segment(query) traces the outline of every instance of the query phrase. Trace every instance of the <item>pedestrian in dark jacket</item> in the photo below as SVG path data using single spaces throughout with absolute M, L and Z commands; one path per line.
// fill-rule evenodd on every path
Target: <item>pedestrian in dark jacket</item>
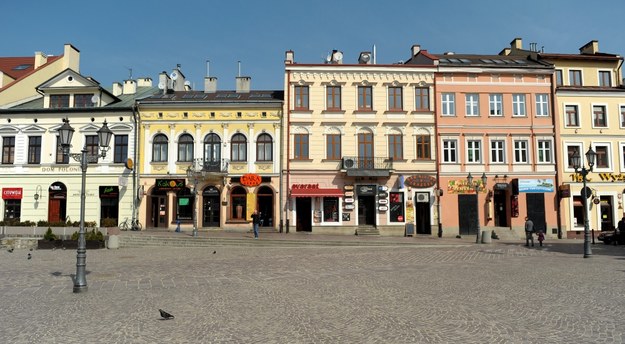
M 533 221 L 527 217 L 524 219 L 526 220 L 525 224 L 526 244 L 525 246 L 529 246 L 530 241 L 531 243 L 532 248 L 534 245 L 534 241 L 533 237 L 534 227 Z
M 254 238 L 257 239 L 258 239 L 259 235 L 258 228 L 259 228 L 260 220 L 260 216 L 257 210 L 254 210 L 253 214 L 251 215 L 253 227 L 254 234 Z

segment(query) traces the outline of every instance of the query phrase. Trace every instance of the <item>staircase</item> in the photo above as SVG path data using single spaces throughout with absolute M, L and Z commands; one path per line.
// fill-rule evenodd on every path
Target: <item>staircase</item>
M 374 226 L 358 226 L 356 230 L 356 235 L 364 236 L 367 235 L 378 235 L 380 234 L 378 229 Z
M 508 227 L 492 227 L 487 230 L 494 231 L 497 235 L 500 241 L 517 241 L 525 239 L 525 235 L 524 231 L 515 229 L 511 229 Z

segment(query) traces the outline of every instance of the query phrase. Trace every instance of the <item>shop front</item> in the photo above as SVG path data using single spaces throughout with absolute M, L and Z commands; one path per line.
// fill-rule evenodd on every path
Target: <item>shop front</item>
M 2 197 L 4 205 L 4 221 L 14 221 L 19 222 L 21 217 L 21 205 L 22 201 L 23 189 L 21 188 L 12 187 L 8 188 L 2 188 Z

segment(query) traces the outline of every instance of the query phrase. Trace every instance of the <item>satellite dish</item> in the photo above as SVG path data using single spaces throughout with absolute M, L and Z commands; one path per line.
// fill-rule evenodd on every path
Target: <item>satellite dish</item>
M 170 78 L 173 80 L 177 80 L 178 76 L 179 76 L 177 72 L 175 71 L 174 71 L 170 74 Z
M 371 54 L 366 53 L 362 55 L 362 60 L 363 62 L 367 62 L 370 61 L 371 56 L 369 55 Z
M 340 61 L 343 57 L 343 54 L 340 52 L 338 51 L 333 54 L 333 61 L 338 62 L 336 61 Z
M 326 63 L 329 63 L 331 60 L 331 56 L 329 53 L 325 59 Z
M 165 83 L 161 82 L 158 84 L 158 88 L 162 90 L 165 89 Z
M 95 104 L 99 102 L 100 98 L 98 95 L 93 95 L 91 98 L 91 102 Z
M 191 86 L 191 82 L 188 80 L 187 79 L 184 83 L 185 86 Z

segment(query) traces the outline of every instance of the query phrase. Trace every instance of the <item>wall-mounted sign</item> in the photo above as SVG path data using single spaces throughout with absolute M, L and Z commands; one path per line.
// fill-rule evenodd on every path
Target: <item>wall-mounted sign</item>
M 350 221 L 350 213 L 342 213 L 342 220 L 345 221 Z
M 99 197 L 102 198 L 118 198 L 119 196 L 119 190 L 118 186 L 99 186 Z
M 470 186 L 464 178 L 459 180 L 452 180 L 448 181 L 447 190 L 448 194 L 474 194 L 475 190 L 474 186 Z M 485 188 L 480 179 L 472 181 L 479 186 L 478 193 L 482 193 L 485 192 Z
M 357 194 L 360 195 L 367 196 L 365 195 L 370 195 L 372 196 L 376 194 L 377 190 L 376 185 L 360 185 L 358 186 L 357 187 Z
M 388 210 L 388 206 L 384 205 L 380 206 L 378 208 L 379 211 L 384 212 Z
M 404 184 L 408 186 L 419 188 L 427 188 L 436 185 L 436 178 L 432 176 L 424 174 L 417 174 L 419 175 L 414 175 L 409 177 L 405 179 Z
M 354 196 L 354 192 L 352 191 L 346 191 L 344 194 L 345 197 L 352 197 Z
M 350 203 L 354 203 L 354 199 L 352 198 L 346 198 L 345 197 L 344 202 L 349 204 Z
M 345 204 L 344 207 L 345 210 L 353 210 L 355 208 L 354 204 Z
M 388 189 L 389 188 L 385 185 L 379 185 L 378 187 L 378 191 L 387 191 Z
M 564 184 L 559 187 L 560 197 L 563 198 L 568 198 L 571 196 L 570 189 L 570 184 Z
M 349 191 L 354 190 L 354 186 L 352 185 L 345 185 L 344 188 L 344 190 Z
M 552 179 L 519 179 L 519 192 L 530 193 L 535 193 L 554 192 L 554 184 Z
M 23 189 L 21 188 L 3 188 L 2 191 L 2 199 L 22 199 L 22 193 Z
M 257 174 L 252 173 L 248 173 L 241 176 L 240 181 L 241 184 L 247 186 L 253 187 L 254 186 L 259 186 L 262 181 L 262 177 Z
M 209 186 L 205 188 L 202 193 L 203 196 L 210 196 L 219 195 L 220 193 L 219 189 L 214 186 Z
M 180 190 L 185 187 L 185 179 L 156 179 L 155 185 L 155 189 L 157 190 L 166 191 L 176 191 Z
M 386 198 L 388 197 L 388 193 L 386 192 L 380 192 L 378 195 L 379 198 Z
M 509 184 L 507 183 L 495 183 L 493 189 L 498 190 L 507 190 L 509 186 Z
M 388 204 L 388 199 L 379 199 L 378 202 L 378 204 Z

